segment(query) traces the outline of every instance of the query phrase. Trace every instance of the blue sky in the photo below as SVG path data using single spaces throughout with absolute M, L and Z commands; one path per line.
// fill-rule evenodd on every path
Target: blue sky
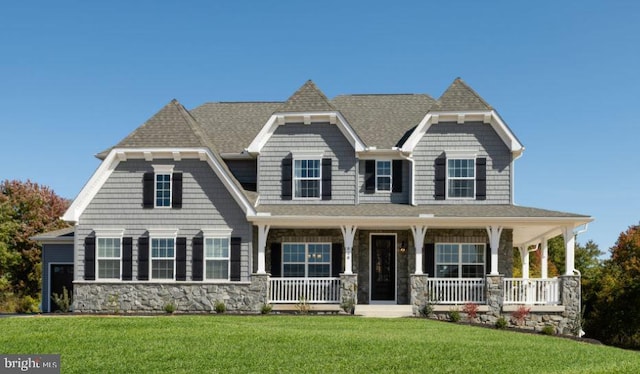
M 526 147 L 524 154 L 516 163 L 516 204 L 591 215 L 597 220 L 577 239 L 581 244 L 592 238 L 605 252 L 616 242 L 619 233 L 640 221 L 640 158 L 637 146 L 640 132 L 637 110 L 640 105 L 640 2 L 634 1 L 432 1 L 324 1 L 320 2 L 206 1 L 155 1 L 17 1 L 3 4 L 0 19 L 0 179 L 28 179 L 52 187 L 61 197 L 74 198 L 100 163 L 92 156 L 118 142 L 175 97 L 189 109 L 210 101 L 277 101 L 285 100 L 309 78 L 329 97 L 353 93 L 427 93 L 437 98 L 458 75 L 494 106 Z

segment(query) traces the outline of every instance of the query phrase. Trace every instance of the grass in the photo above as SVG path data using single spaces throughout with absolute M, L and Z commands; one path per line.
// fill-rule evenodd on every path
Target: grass
M 377 372 L 400 373 L 432 372 L 471 373 L 640 373 L 640 353 L 553 337 L 497 330 L 419 319 L 368 319 L 346 316 L 253 316 L 211 315 L 207 316 L 157 316 L 151 317 L 95 316 L 0 318 L 0 354 L 61 354 L 62 373 L 113 373 L 117 372 L 148 373 L 357 373 Z

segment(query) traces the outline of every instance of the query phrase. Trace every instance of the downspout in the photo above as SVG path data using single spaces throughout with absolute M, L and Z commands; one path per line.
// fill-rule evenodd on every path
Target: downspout
M 406 156 L 401 153 L 400 152 L 400 157 L 410 162 L 411 165 L 410 170 L 411 175 L 410 192 L 410 199 L 409 203 L 413 206 L 417 206 L 416 202 L 415 201 L 415 160 L 410 156 Z

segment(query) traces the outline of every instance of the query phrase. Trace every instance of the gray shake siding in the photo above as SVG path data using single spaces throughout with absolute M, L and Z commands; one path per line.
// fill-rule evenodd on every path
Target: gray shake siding
M 490 125 L 479 122 L 468 122 L 463 124 L 451 123 L 440 123 L 432 125 L 415 149 L 416 175 L 415 182 L 417 204 L 427 204 L 431 203 L 444 204 L 511 204 L 511 154 L 507 147 Z M 450 150 L 477 150 L 477 157 L 486 157 L 487 166 L 486 171 L 486 200 L 435 200 L 435 159 Z
M 320 203 L 333 204 L 355 204 L 356 174 L 356 162 L 354 149 L 337 127 L 328 123 L 312 123 L 311 125 L 297 124 L 288 124 L 279 126 L 263 148 L 260 156 L 258 170 L 258 188 L 261 204 L 287 203 L 298 204 L 316 204 Z M 320 150 L 324 151 L 323 158 L 332 158 L 332 199 L 327 201 L 294 199 L 284 202 L 281 197 L 282 160 L 290 156 L 292 151 L 303 151 Z
M 358 175 L 358 189 L 359 203 L 382 203 L 405 204 L 410 203 L 411 177 L 411 167 L 409 162 L 405 160 L 402 161 L 402 192 L 382 192 L 366 193 L 365 188 L 365 160 L 359 160 Z
M 42 301 L 41 310 L 44 312 L 49 312 L 50 294 L 50 277 L 51 279 L 50 268 L 50 264 L 59 264 L 64 263 L 73 264 L 73 244 L 43 244 L 42 255 Z
M 202 228 L 233 229 L 231 237 L 241 237 L 241 281 L 248 281 L 250 273 L 250 250 L 252 239 L 251 225 L 247 222 L 244 213 L 207 163 L 199 160 L 174 161 L 170 160 L 156 160 L 149 162 L 142 160 L 128 160 L 120 163 L 81 216 L 76 231 L 76 243 L 75 280 L 84 279 L 84 239 L 97 228 L 125 228 L 124 237 L 133 237 L 133 279 L 137 280 L 138 237 L 147 235 L 147 230 L 151 228 L 178 229 L 178 237 L 187 237 L 187 280 L 192 280 L 192 240 L 194 236 L 201 235 Z M 174 171 L 183 173 L 183 202 L 181 209 L 165 208 L 142 209 L 142 180 L 144 172 L 153 172 L 153 165 L 169 164 L 174 165 Z

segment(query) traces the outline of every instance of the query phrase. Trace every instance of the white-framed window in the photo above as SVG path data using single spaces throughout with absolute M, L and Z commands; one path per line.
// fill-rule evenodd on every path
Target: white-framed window
M 103 280 L 106 279 L 113 279 L 117 280 L 121 279 L 122 240 L 122 237 L 97 237 L 96 244 L 97 279 Z
M 294 159 L 293 176 L 294 197 L 302 199 L 319 199 L 321 195 L 321 158 L 315 159 Z
M 155 207 L 172 207 L 172 181 L 173 165 L 153 165 L 155 175 L 154 184 Z
M 471 199 L 475 198 L 475 159 L 471 158 L 449 158 L 447 161 L 447 197 L 455 199 Z
M 331 243 L 283 243 L 282 254 L 282 271 L 283 277 L 327 277 L 331 276 Z
M 204 242 L 204 267 L 205 280 L 229 280 L 230 270 L 230 237 L 205 237 Z
M 175 280 L 176 264 L 175 258 L 176 242 L 176 237 L 151 237 L 150 247 L 151 251 L 150 272 L 152 280 Z
M 376 191 L 390 192 L 392 188 L 392 162 L 389 160 L 376 160 Z
M 441 278 L 477 278 L 484 277 L 485 273 L 485 260 L 486 244 L 464 243 L 437 243 L 435 246 L 435 253 L 436 277 Z

